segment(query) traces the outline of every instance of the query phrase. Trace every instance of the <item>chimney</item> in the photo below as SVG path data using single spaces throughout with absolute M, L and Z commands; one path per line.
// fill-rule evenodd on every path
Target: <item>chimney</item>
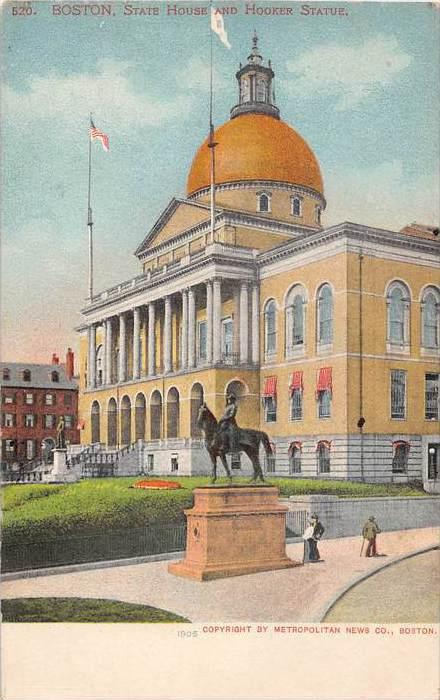
M 71 348 L 69 347 L 66 354 L 66 363 L 65 367 L 66 371 L 66 375 L 69 380 L 73 378 L 74 372 L 74 354 Z
M 53 353 L 52 356 L 52 360 L 51 364 L 54 365 L 58 365 L 59 363 L 59 358 L 56 353 Z

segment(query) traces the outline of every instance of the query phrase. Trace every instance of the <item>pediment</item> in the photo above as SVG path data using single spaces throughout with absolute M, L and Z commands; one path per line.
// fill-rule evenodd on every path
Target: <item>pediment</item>
M 177 235 L 204 221 L 208 220 L 210 216 L 210 211 L 208 206 L 187 200 L 173 198 L 153 226 L 135 252 L 138 257 L 145 252 L 145 251 L 172 239 Z

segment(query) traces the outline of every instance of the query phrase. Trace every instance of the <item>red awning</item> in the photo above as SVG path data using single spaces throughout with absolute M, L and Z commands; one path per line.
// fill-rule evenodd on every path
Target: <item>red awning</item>
M 298 390 L 303 390 L 303 371 L 298 370 L 300 371 L 294 371 L 291 375 L 290 379 L 289 388 L 290 392 L 293 392 L 295 390 L 300 389 Z
M 393 448 L 394 452 L 398 447 L 405 447 L 409 452 L 410 448 L 410 443 L 406 441 L 402 440 L 398 440 L 393 442 Z
M 277 391 L 277 376 L 272 376 L 270 377 L 266 377 L 265 380 L 263 392 L 263 397 L 267 398 L 268 397 L 276 397 Z
M 317 451 L 320 447 L 321 446 L 325 447 L 330 450 L 331 449 L 332 441 L 324 440 L 322 440 L 318 442 L 316 446 L 316 449 Z
M 294 449 L 302 450 L 302 442 L 300 441 L 295 441 L 291 443 L 288 450 L 289 454 L 292 454 Z
M 317 385 L 316 390 L 317 392 L 321 391 L 332 390 L 332 367 L 327 367 L 325 368 L 321 368 L 318 373 Z

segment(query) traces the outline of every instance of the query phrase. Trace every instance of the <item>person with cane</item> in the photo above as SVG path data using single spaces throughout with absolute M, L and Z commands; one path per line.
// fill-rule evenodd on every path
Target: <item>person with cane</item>
M 376 544 L 376 537 L 381 531 L 378 525 L 375 520 L 375 516 L 370 516 L 368 520 L 364 525 L 362 531 L 362 537 L 363 537 L 361 549 L 360 556 L 362 556 L 363 548 L 366 539 L 368 542 L 368 544 L 365 555 L 366 557 L 377 556 L 381 556 L 377 553 Z

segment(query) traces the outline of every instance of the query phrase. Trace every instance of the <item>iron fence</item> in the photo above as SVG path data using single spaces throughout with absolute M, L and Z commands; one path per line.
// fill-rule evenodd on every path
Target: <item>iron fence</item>
M 186 542 L 186 524 L 161 524 L 126 530 L 111 530 L 83 535 L 60 537 L 41 541 L 23 542 L 18 545 L 9 545 L 5 542 L 2 547 L 2 572 L 21 571 L 40 568 L 141 556 L 184 550 Z
M 308 515 L 308 511 L 302 510 L 300 511 L 288 511 L 286 514 L 286 537 L 297 537 L 302 536 L 306 528 Z

